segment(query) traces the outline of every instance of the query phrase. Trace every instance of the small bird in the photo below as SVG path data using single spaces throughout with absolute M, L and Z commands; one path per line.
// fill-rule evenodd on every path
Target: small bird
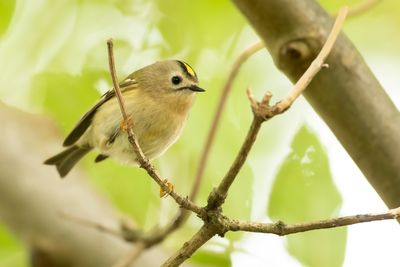
M 132 73 L 119 84 L 128 115 L 133 121 L 133 130 L 136 135 L 138 142 L 146 157 L 151 160 L 163 154 L 178 138 L 182 131 L 193 103 L 196 92 L 206 91 L 198 86 L 198 79 L 194 70 L 186 62 L 175 60 L 166 60 L 149 65 Z M 55 165 L 61 177 L 66 176 L 76 163 L 85 155 L 94 148 L 99 151 L 99 155 L 95 158 L 95 162 L 100 162 L 110 157 L 124 164 L 138 166 L 136 155 L 128 139 L 127 134 L 121 127 L 122 117 L 115 91 L 112 89 L 103 95 L 99 101 L 84 115 L 66 138 L 63 145 L 68 148 L 43 162 L 48 165 Z

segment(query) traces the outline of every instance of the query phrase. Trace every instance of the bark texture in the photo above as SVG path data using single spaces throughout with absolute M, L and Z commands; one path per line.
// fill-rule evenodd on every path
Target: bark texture
M 330 69 L 323 70 L 315 77 L 304 94 L 307 100 L 326 123 L 341 143 L 386 204 L 391 208 L 400 207 L 400 113 L 370 70 L 357 50 L 342 33 L 327 60 Z M 320 50 L 333 24 L 333 19 L 315 0 L 232 0 L 264 41 L 277 66 L 281 70 L 294 82 L 299 78 Z

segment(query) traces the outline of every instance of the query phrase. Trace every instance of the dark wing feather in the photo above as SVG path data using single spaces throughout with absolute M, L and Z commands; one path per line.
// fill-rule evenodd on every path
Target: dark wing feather
M 71 132 L 69 134 L 64 141 L 63 146 L 67 147 L 73 145 L 84 133 L 90 125 L 95 114 L 99 107 L 109 100 L 115 96 L 115 92 L 114 89 L 111 89 L 102 96 L 99 102 L 98 102 L 87 112 L 84 115 L 78 122 Z M 124 91 L 136 88 L 136 81 L 128 75 L 128 78 L 123 81 L 120 85 L 121 91 Z
M 103 96 L 89 111 L 85 113 L 83 117 L 81 118 L 73 129 L 69 134 L 64 141 L 63 146 L 70 146 L 72 145 L 80 138 L 90 125 L 93 118 L 98 108 L 103 104 L 113 97 L 115 94 L 113 90 L 111 90 L 104 94 Z
M 95 158 L 95 163 L 101 162 L 102 161 L 108 158 L 110 156 L 106 155 L 100 154 Z

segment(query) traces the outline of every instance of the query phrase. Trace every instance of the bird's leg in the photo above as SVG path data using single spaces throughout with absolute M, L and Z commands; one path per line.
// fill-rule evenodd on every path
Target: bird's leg
M 168 191 L 165 191 L 161 186 L 160 189 L 160 198 L 164 197 L 168 194 L 169 194 L 173 191 L 174 187 L 174 186 L 170 181 L 169 183 L 168 179 L 164 179 L 163 182 L 163 183 L 167 185 L 168 189 Z

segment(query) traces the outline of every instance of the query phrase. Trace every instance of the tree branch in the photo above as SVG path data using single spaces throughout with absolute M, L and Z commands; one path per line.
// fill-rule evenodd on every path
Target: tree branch
M 116 73 L 114 56 L 113 53 L 113 43 L 111 38 L 107 42 L 108 52 L 108 56 L 110 75 L 111 73 L 112 82 L 114 86 L 114 90 L 116 94 L 117 98 L 120 108 L 124 121 L 126 121 L 127 122 L 129 118 L 127 114 L 125 105 L 123 100 Z M 138 154 L 138 158 L 140 155 L 142 159 L 143 157 L 144 159 L 144 155 L 139 146 L 137 144 L 137 148 L 135 150 L 136 154 Z M 137 138 L 133 137 L 134 141 Z
M 147 248 L 146 244 L 142 242 L 138 242 L 135 247 L 133 247 L 129 253 L 119 262 L 118 262 L 114 265 L 111 267 L 127 267 L 136 261 L 143 251 Z
M 323 220 L 304 223 L 294 224 L 286 224 L 280 221 L 276 223 L 264 223 L 246 222 L 235 220 L 230 221 L 229 228 L 230 231 L 242 231 L 260 233 L 268 233 L 275 234 L 281 236 L 303 232 L 315 230 L 333 228 L 368 222 L 384 220 L 398 219 L 400 216 L 400 208 L 396 208 L 384 213 L 372 214 L 365 214 L 341 217 L 337 218 Z
M 205 224 L 200 229 L 189 241 L 185 243 L 181 249 L 177 251 L 177 252 L 161 265 L 163 267 L 167 267 L 178 266 L 186 260 L 191 257 L 192 254 L 196 251 L 210 239 L 215 235 L 215 229 Z
M 259 116 L 254 116 L 254 118 L 246 136 L 245 140 L 233 163 L 227 173 L 222 180 L 216 189 L 213 190 L 208 199 L 207 209 L 211 210 L 221 206 L 224 202 L 227 196 L 228 191 L 233 182 L 237 176 L 241 168 L 246 160 L 249 153 L 256 139 L 258 133 L 261 127 L 263 121 Z

